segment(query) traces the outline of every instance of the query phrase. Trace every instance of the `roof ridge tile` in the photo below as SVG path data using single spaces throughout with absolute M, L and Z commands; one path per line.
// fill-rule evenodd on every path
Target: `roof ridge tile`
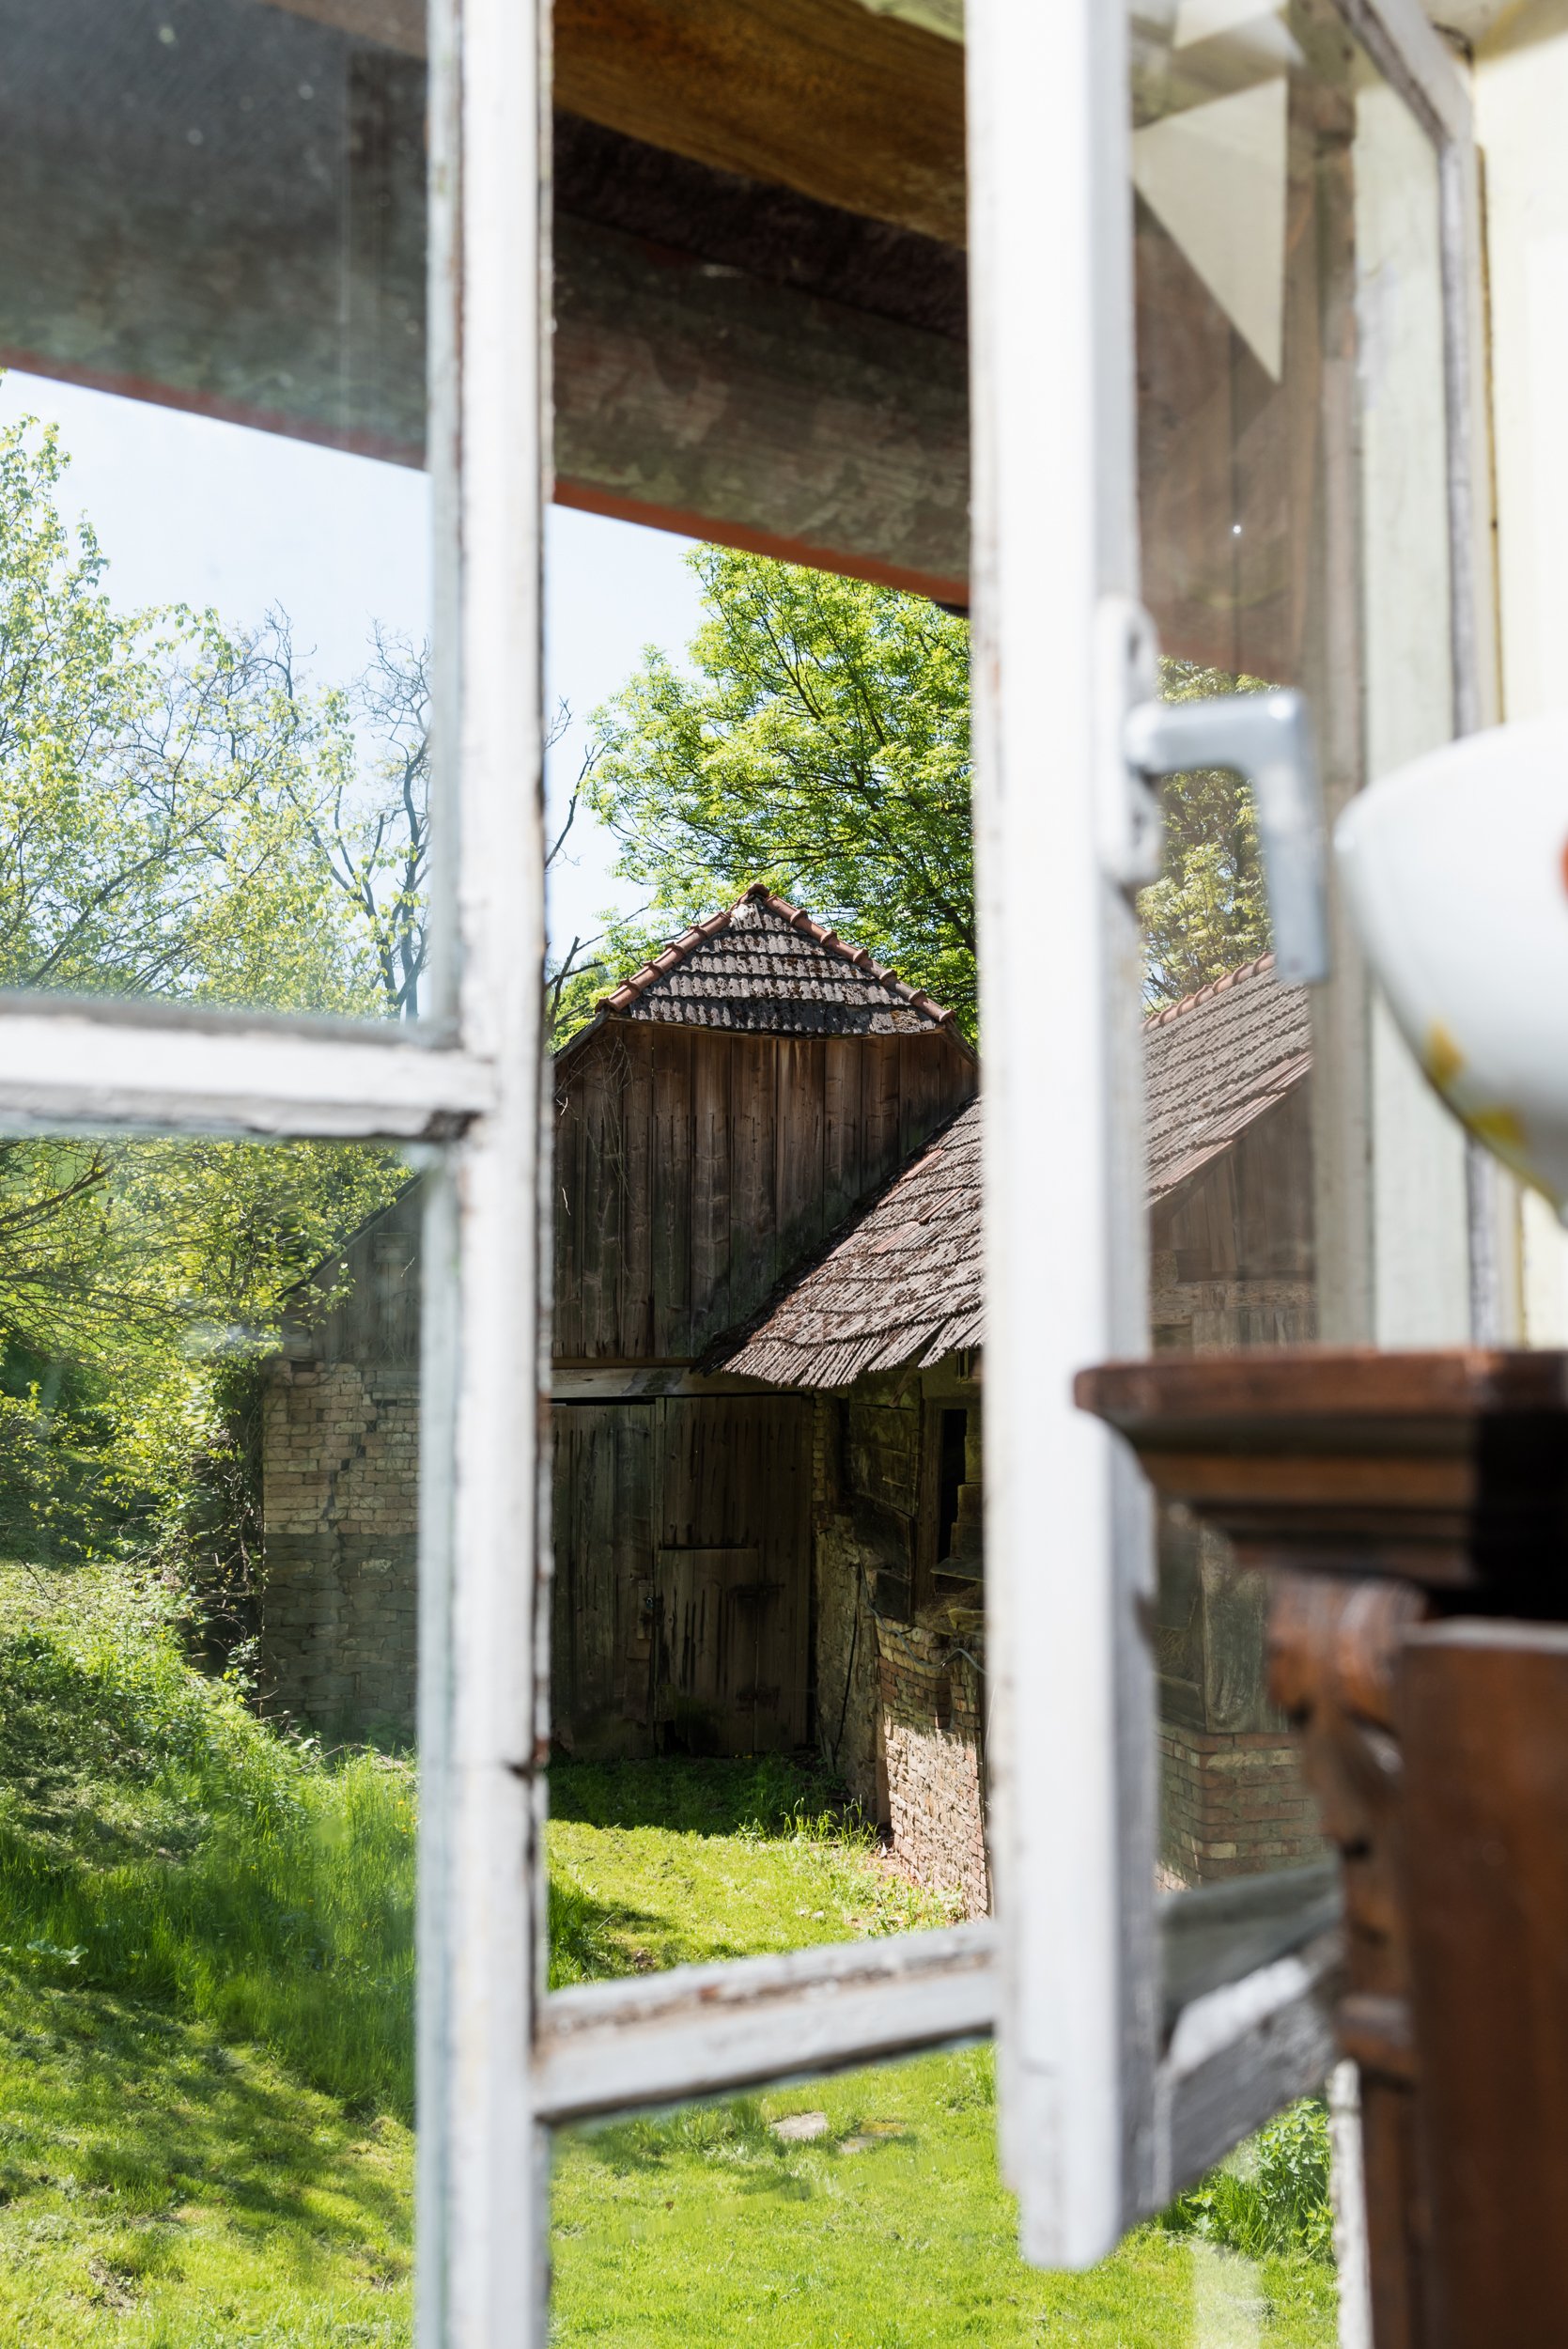
M 1168 1025 L 1179 1017 L 1210 1001 L 1250 977 L 1261 977 L 1276 967 L 1273 950 L 1265 950 L 1263 954 L 1230 969 L 1172 1004 L 1163 1006 L 1148 1015 L 1142 1023 L 1145 1031 Z

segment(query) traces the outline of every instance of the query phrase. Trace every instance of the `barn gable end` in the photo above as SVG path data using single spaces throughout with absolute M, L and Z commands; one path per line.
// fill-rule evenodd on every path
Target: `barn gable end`
M 596 1020 L 558 1055 L 554 1222 L 557 1361 L 573 1364 L 692 1363 L 814 1256 L 862 1203 L 878 1192 L 976 1088 L 975 1058 L 940 1005 L 760 886 L 684 935 L 601 1002 Z

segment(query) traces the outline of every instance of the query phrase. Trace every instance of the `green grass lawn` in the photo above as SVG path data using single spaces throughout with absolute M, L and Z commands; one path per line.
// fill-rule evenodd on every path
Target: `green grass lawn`
M 0 1569 L 0 2349 L 349 2349 L 410 2340 L 412 1771 L 396 1759 L 289 1746 L 254 1720 L 235 1692 L 194 1674 L 153 1624 L 87 1576 L 53 1587 Z M 561 2139 L 555 2170 L 557 2341 L 700 2349 L 756 2338 L 783 2349 L 1064 2341 L 1118 2349 L 1327 2349 L 1334 2336 L 1331 2270 L 1299 2251 L 1248 2263 L 1192 2235 L 1146 2228 L 1090 2278 L 1043 2279 L 1017 2260 L 1012 2206 L 996 2180 L 989 2051 L 976 2050 Z M 782 1764 L 567 1766 L 552 1786 L 552 1975 L 565 1981 L 942 1921 L 945 1906 L 889 1875 L 815 1778 Z M 813 2138 L 786 2140 L 770 2124 L 800 2112 L 823 2116 Z M 1231 2241 L 1249 2237 L 1203 2203 L 1185 2217 Z M 1228 2185 L 1242 2215 L 1265 2206 L 1240 2172 Z
M 1093 2349 L 1324 2349 L 1336 2338 L 1331 2269 L 1301 2255 L 1250 2262 L 1151 2226 L 1087 2277 L 1048 2277 L 1026 2268 L 1017 2255 L 1014 2206 L 996 2178 L 991 2053 L 977 2048 L 742 2101 L 562 2138 L 555 2166 L 555 2339 L 586 2349 L 691 2349 L 753 2340 L 785 2349 L 924 2349 L 928 2345 L 1076 2343 Z M 828 2132 L 809 2142 L 782 2141 L 769 2123 L 802 2111 L 824 2116 Z
M 341 2098 L 305 2088 L 290 2068 L 150 2003 L 10 1973 L 0 1987 L 0 2342 L 68 2349 L 113 2342 L 142 2349 L 318 2349 L 408 2342 L 411 2139 L 407 2125 L 388 2114 L 357 2117 Z
M 551 1839 L 552 1980 L 557 1983 L 759 1953 L 955 1921 L 956 1904 L 916 1889 L 877 1863 L 875 1839 L 832 1808 L 831 1785 L 782 1759 L 759 1761 L 564 1766 L 552 1773 Z

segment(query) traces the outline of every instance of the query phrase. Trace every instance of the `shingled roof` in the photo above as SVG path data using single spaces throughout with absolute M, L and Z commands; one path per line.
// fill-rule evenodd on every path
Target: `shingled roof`
M 837 1389 L 869 1371 L 928 1367 L 955 1350 L 983 1344 L 980 1102 L 971 1102 L 732 1353 L 710 1367 L 782 1384 Z M 1306 1076 L 1312 1064 L 1307 991 L 1272 983 L 1273 957 L 1264 955 L 1145 1021 L 1150 1205 L 1155 1205 L 1217 1156 Z
M 843 1387 L 866 1371 L 935 1363 L 955 1349 L 979 1345 L 982 1324 L 980 1103 L 970 1103 L 722 1366 L 726 1371 L 785 1384 Z
M 1150 1205 L 1156 1204 L 1208 1163 L 1306 1076 L 1311 1066 L 1312 1038 L 1307 989 L 1274 984 L 1272 954 L 1249 962 L 1151 1018 L 1145 1023 L 1146 1139 Z
M 690 928 L 598 1003 L 600 1016 L 742 1031 L 803 1034 L 899 1034 L 952 1025 L 954 1015 L 828 928 L 758 882 L 733 905 Z

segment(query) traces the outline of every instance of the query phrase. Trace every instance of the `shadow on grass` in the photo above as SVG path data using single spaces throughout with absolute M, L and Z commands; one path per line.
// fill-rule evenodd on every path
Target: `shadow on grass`
M 657 1913 L 596 1898 L 570 1877 L 554 1872 L 549 1882 L 550 1987 L 554 1988 L 655 1969 L 653 1952 L 641 1944 L 664 1942 L 671 1931 L 670 1921 Z
M 794 1832 L 801 1823 L 827 1815 L 853 1826 L 859 1819 L 837 1782 L 808 1761 L 779 1755 L 732 1760 L 677 1757 L 608 1763 L 558 1761 L 550 1769 L 551 1816 L 601 1828 L 660 1828 L 697 1836 L 783 1835 Z
M 39 2192 L 78 2190 L 103 2197 L 119 2215 L 144 2220 L 173 2217 L 183 2205 L 220 2205 L 239 2229 L 271 2233 L 279 2221 L 308 2224 L 308 2242 L 353 2248 L 372 2230 L 396 2235 L 407 2226 L 406 2188 L 397 2176 L 346 2158 L 371 2131 L 346 2121 L 329 2103 L 248 2054 L 225 2047 L 211 2030 L 110 1993 L 1 1980 L 0 2082 L 11 2118 L 5 2126 L 0 2194 L 10 2202 Z

